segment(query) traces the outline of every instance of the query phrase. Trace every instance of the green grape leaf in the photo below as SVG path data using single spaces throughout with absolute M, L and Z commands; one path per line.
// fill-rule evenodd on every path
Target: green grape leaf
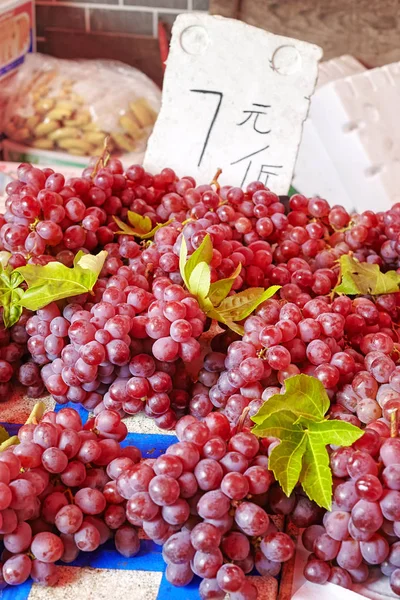
M 302 432 L 302 426 L 295 422 L 297 418 L 296 414 L 292 412 L 290 407 L 288 405 L 285 409 L 272 413 L 262 424 L 256 425 L 251 432 L 260 437 L 275 437 L 282 440 L 292 432 Z
M 230 292 L 232 288 L 233 283 L 240 273 L 242 269 L 242 265 L 239 263 L 237 267 L 230 277 L 217 281 L 211 284 L 208 296 L 214 306 L 216 307 L 227 297 Z
M 23 277 L 16 272 L 9 272 L 9 269 L 3 269 L 2 263 L 0 265 L 0 304 L 3 308 L 3 321 L 6 328 L 8 328 L 17 323 L 22 312 L 22 307 L 18 304 L 24 292 L 20 286 L 23 281 Z
M 294 488 L 297 484 L 301 473 L 303 457 L 307 448 L 307 444 L 306 435 L 301 432 L 292 435 L 292 437 L 284 440 L 273 449 L 269 458 L 269 467 L 273 472 L 282 489 L 287 496 L 290 496 Z
M 300 425 L 293 423 L 296 419 L 296 415 L 289 410 L 282 410 L 271 415 L 267 420 L 264 427 L 260 425 L 252 429 L 253 434 L 263 437 L 272 437 L 280 439 L 281 443 L 272 450 L 269 460 L 269 466 L 286 495 L 289 496 L 299 480 L 302 468 L 302 458 L 306 450 L 307 440 L 307 434 Z
M 326 420 L 319 422 L 310 421 L 301 418 L 298 421 L 306 427 L 307 435 L 307 448 L 303 458 L 303 469 L 300 477 L 300 481 L 304 490 L 310 499 L 315 501 L 319 505 L 329 510 L 331 508 L 332 490 L 332 476 L 329 464 L 329 456 L 326 449 L 326 444 L 332 444 L 340 446 L 349 446 L 362 436 L 365 432 L 349 423 L 338 420 Z
M 241 336 L 243 336 L 245 333 L 244 327 L 243 326 L 239 324 L 229 320 L 225 320 L 224 323 L 233 331 L 237 333 Z
M 101 251 L 98 255 L 94 256 L 79 252 L 75 258 L 73 267 L 69 268 L 58 262 L 51 262 L 44 266 L 36 265 L 28 265 L 18 268 L 15 272 L 20 274 L 29 286 L 23 294 L 19 301 L 20 305 L 31 310 L 37 310 L 54 301 L 92 291 L 93 287 L 97 280 L 107 256 L 107 251 Z
M 225 298 L 218 306 L 218 312 L 220 316 L 226 320 L 235 321 L 241 321 L 251 314 L 258 306 L 271 297 L 279 290 L 281 286 L 272 286 L 267 289 L 261 288 L 249 288 L 241 292 Z
M 251 418 L 256 423 L 251 432 L 260 437 L 271 437 L 279 439 L 281 443 L 272 450 L 270 457 L 270 467 L 285 493 L 289 495 L 299 481 L 308 497 L 322 507 L 330 509 L 332 496 L 332 476 L 329 465 L 329 457 L 326 446 L 330 444 L 341 446 L 350 446 L 365 433 L 351 424 L 337 420 L 327 420 L 324 416 L 329 407 L 329 400 L 324 388 L 317 378 L 301 374 L 285 380 L 285 393 L 274 395 L 264 403 L 256 415 Z
M 12 256 L 10 252 L 4 251 L 0 251 L 0 268 L 6 269 L 5 268 L 7 267 L 9 259 Z
M 400 275 L 394 270 L 383 273 L 379 270 L 379 265 L 362 262 L 357 261 L 353 256 L 348 254 L 340 256 L 340 269 L 341 279 L 340 284 L 335 287 L 333 291 L 339 293 L 350 295 L 369 294 L 373 295 L 393 293 L 400 291 Z
M 204 262 L 201 262 L 195 266 L 189 277 L 189 290 L 199 301 L 203 300 L 207 297 L 210 287 L 211 272 L 210 268 L 208 264 Z
M 303 456 L 303 467 L 300 476 L 300 481 L 303 488 L 309 498 L 319 505 L 330 511 L 332 499 L 332 474 L 329 465 L 329 456 L 324 442 L 308 434 L 305 452 Z
M 309 436 L 326 445 L 329 444 L 340 446 L 350 446 L 361 437 L 364 435 L 364 431 L 348 422 L 337 420 L 324 420 L 319 422 L 311 421 L 302 417 L 297 420 L 296 425 L 297 424 L 307 427 L 309 434 Z
M 194 294 L 194 293 L 190 288 L 190 278 L 195 268 L 202 262 L 209 266 L 212 260 L 213 248 L 209 233 L 207 234 L 198 248 L 187 259 L 187 245 L 184 236 L 182 236 L 179 265 L 182 278 L 189 291 Z
M 312 421 L 321 421 L 330 405 L 329 398 L 323 385 L 317 378 L 303 374 L 299 374 L 285 380 L 285 393 L 273 395 L 262 405 L 257 413 L 251 419 L 258 425 L 262 425 L 265 420 L 271 415 L 282 410 L 289 410 L 298 417 L 303 417 Z
M 114 215 L 113 219 L 120 229 L 115 233 L 119 235 L 130 235 L 141 239 L 142 240 L 147 240 L 152 239 L 158 230 L 170 224 L 173 220 L 170 220 L 164 223 L 159 223 L 152 227 L 152 223 L 150 217 L 143 217 L 131 211 L 128 211 L 128 220 L 133 226 L 129 225 Z
M 188 254 L 186 241 L 184 235 L 182 235 L 181 245 L 180 249 L 179 264 L 180 273 L 184 283 L 187 289 L 189 289 L 189 286 L 188 279 L 186 276 L 186 270 L 187 256 Z
M 147 216 L 143 216 L 137 213 L 132 211 L 128 211 L 127 215 L 130 225 L 139 232 L 145 234 L 149 233 L 153 228 L 151 219 Z

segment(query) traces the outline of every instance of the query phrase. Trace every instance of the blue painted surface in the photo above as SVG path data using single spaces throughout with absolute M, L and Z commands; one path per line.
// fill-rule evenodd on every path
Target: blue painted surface
M 161 547 L 149 540 L 142 540 L 140 552 L 134 557 L 130 558 L 123 557 L 115 549 L 114 544 L 111 540 L 94 551 L 89 553 L 81 552 L 75 561 L 67 565 L 80 568 L 87 567 L 120 570 L 133 570 L 159 572 L 163 573 L 158 594 L 157 600 L 164 600 L 169 597 L 179 600 L 195 600 L 199 598 L 198 594 L 199 578 L 195 576 L 190 585 L 183 588 L 176 588 L 169 583 L 165 576 L 165 565 L 161 552 Z M 121 445 L 125 446 L 134 445 L 139 448 L 144 458 L 155 458 L 164 453 L 168 446 L 178 441 L 174 435 L 129 433 Z M 0 593 L 1 600 L 27 600 L 32 586 L 31 579 L 24 584 L 16 587 L 8 587 Z M 87 420 L 88 412 L 84 408 L 72 403 L 62 405 L 56 405 L 56 411 L 66 407 L 71 407 L 78 411 L 84 424 Z M 21 425 L 15 424 L 1 423 L 11 435 L 16 435 Z

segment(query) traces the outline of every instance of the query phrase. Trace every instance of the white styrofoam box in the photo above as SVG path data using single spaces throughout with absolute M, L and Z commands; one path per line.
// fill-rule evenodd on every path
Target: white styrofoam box
M 321 87 L 331 82 L 366 70 L 364 66 L 355 58 L 349 55 L 343 55 L 328 61 L 324 61 L 319 64 L 318 78 L 317 83 L 317 88 Z
M 331 82 L 347 76 L 363 72 L 365 69 L 361 63 L 351 56 L 345 55 L 319 64 L 317 88 L 311 101 L 309 115 L 303 126 L 303 133 L 295 167 L 293 185 L 296 190 L 310 197 L 318 195 L 327 199 L 331 205 L 340 204 L 350 210 L 354 208 L 354 203 L 345 186 L 341 181 L 340 176 L 328 153 L 320 137 L 318 128 L 313 118 L 315 98 L 324 86 Z
M 361 73 L 335 81 L 322 87 L 314 97 L 312 109 L 312 120 L 318 131 L 321 140 L 355 209 L 359 212 L 365 210 L 385 210 L 400 199 L 400 122 L 396 117 L 400 101 L 400 62 Z
M 180 14 L 174 23 L 162 94 L 162 106 L 145 154 L 144 167 L 152 173 L 167 166 L 175 169 L 179 175 L 190 174 L 202 183 L 210 182 L 218 168 L 222 169 L 219 183 L 242 186 L 259 179 L 277 193 L 287 193 L 291 182 L 303 124 L 316 83 L 318 62 L 323 51 L 316 45 L 272 34 L 237 20 L 197 13 Z

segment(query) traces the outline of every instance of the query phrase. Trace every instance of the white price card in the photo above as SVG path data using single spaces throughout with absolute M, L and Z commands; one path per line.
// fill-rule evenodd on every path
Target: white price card
M 318 62 L 322 56 L 322 49 L 312 44 L 272 34 L 236 20 L 196 13 L 180 14 L 174 23 L 169 55 L 164 80 L 161 110 L 147 148 L 144 163 L 146 169 L 154 173 L 165 167 L 173 168 L 179 176 L 192 175 L 198 183 L 210 183 L 218 167 L 223 170 L 218 182 L 242 187 L 255 180 L 260 180 L 276 193 L 285 194 L 289 189 L 302 132 L 318 73 Z

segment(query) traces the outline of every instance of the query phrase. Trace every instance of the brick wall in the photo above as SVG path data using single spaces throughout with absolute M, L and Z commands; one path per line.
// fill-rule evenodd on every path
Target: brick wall
M 171 25 L 177 14 L 190 10 L 208 10 L 208 0 L 36 0 L 37 35 L 40 43 L 46 39 L 46 31 L 50 29 L 59 28 L 66 30 L 90 32 L 99 32 L 143 35 L 157 37 L 157 27 L 159 19 Z
M 179 13 L 189 11 L 208 11 L 209 0 L 36 0 L 37 47 L 39 52 L 62 58 L 87 58 L 94 59 L 98 58 L 120 60 L 143 71 L 158 84 L 162 85 L 162 68 L 157 37 L 158 24 L 161 20 L 168 30 Z

